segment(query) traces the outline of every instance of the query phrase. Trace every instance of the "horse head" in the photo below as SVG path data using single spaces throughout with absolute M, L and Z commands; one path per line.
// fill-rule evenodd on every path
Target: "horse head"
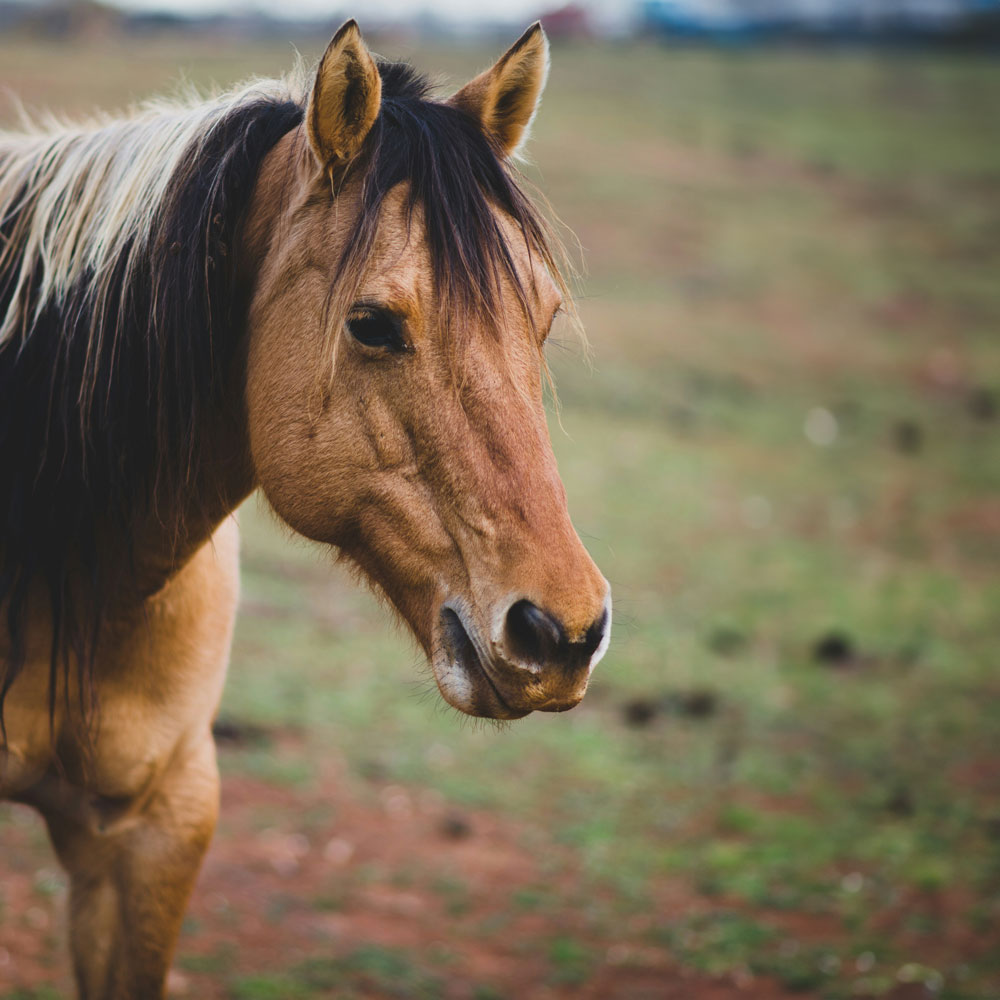
M 494 65 L 444 103 L 429 98 L 425 84 L 405 68 L 375 60 L 352 21 L 340 28 L 320 63 L 302 125 L 278 145 L 259 178 L 245 240 L 257 268 L 251 305 L 246 401 L 252 462 L 265 495 L 280 517 L 302 534 L 334 546 L 386 595 L 426 651 L 443 698 L 464 713 L 500 719 L 571 708 L 583 697 L 591 671 L 608 646 L 611 612 L 609 587 L 573 529 L 547 429 L 543 400 L 544 342 L 567 291 L 555 265 L 548 230 L 518 185 L 510 160 L 525 137 L 546 79 L 549 46 L 536 24 Z

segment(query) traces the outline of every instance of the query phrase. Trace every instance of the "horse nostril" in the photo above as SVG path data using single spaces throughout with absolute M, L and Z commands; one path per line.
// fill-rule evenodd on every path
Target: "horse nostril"
M 584 654 L 589 657 L 597 650 L 604 638 L 608 627 L 609 611 L 606 605 L 599 619 L 592 624 L 588 629 L 582 645 Z
M 537 664 L 542 664 L 552 660 L 556 655 L 564 637 L 562 626 L 550 615 L 526 599 L 514 603 L 507 613 L 505 633 L 508 651 L 517 659 Z

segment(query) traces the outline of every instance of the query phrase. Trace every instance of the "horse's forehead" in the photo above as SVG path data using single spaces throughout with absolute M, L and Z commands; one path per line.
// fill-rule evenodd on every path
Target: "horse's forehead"
M 434 267 L 426 235 L 425 212 L 434 211 L 417 202 L 411 206 L 409 184 L 404 181 L 393 187 L 386 195 L 380 208 L 379 221 L 373 248 L 373 262 L 383 281 L 401 297 L 432 297 Z M 551 312 L 560 301 L 561 294 L 539 253 L 531 251 L 523 233 L 511 219 L 498 209 L 494 209 L 494 214 L 521 284 L 542 312 Z M 514 288 L 505 288 L 504 294 L 515 295 Z
M 375 245 L 375 252 L 386 255 L 406 253 L 415 257 L 427 257 L 426 236 L 423 207 L 418 203 L 410 207 L 409 182 L 401 182 L 393 187 L 385 196 L 381 203 Z

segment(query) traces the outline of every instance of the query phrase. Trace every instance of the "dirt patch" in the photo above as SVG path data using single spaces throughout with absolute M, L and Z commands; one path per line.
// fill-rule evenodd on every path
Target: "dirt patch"
M 172 996 L 206 999 L 281 995 L 284 983 L 295 997 L 345 995 L 322 977 L 343 974 L 355 995 L 374 998 L 433 995 L 451 999 L 496 996 L 624 998 L 696 998 L 712 1000 L 751 995 L 764 1000 L 789 994 L 759 979 L 717 980 L 684 970 L 650 932 L 655 925 L 698 904 L 681 883 L 659 886 L 656 912 L 637 912 L 619 923 L 609 919 L 610 901 L 587 897 L 574 853 L 536 827 L 511 822 L 487 811 L 458 809 L 433 791 L 366 781 L 333 766 L 307 788 L 284 786 L 242 773 L 225 777 L 220 825 L 190 905 L 170 985 Z M 65 882 L 48 847 L 40 821 L 27 808 L 7 805 L 0 814 L 5 851 L 0 862 L 0 994 L 50 985 L 68 997 L 73 995 L 65 945 Z M 240 751 L 226 750 L 228 770 Z

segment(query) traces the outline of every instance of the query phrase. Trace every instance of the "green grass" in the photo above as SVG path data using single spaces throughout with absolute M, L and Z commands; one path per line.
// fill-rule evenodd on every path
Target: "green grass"
M 232 990 L 234 1000 L 304 1000 L 335 995 L 346 999 L 376 996 L 404 1000 L 433 1000 L 441 995 L 439 981 L 416 968 L 408 956 L 401 951 L 375 946 L 365 946 L 340 959 L 313 959 L 299 963 L 286 973 L 243 977 L 236 980 Z
M 256 502 L 244 508 L 244 602 L 223 711 L 230 717 L 301 732 L 308 752 L 300 763 L 278 762 L 263 745 L 224 764 L 296 786 L 334 744 L 358 775 L 436 788 L 452 802 L 480 806 L 546 827 L 565 851 L 546 860 L 554 873 L 577 862 L 590 939 L 601 939 L 636 914 L 652 918 L 644 940 L 703 973 L 773 976 L 788 987 L 828 997 L 881 996 L 898 982 L 922 982 L 935 997 L 992 998 L 1000 991 L 1000 804 L 996 783 L 1000 709 L 1000 420 L 976 415 L 976 392 L 1000 393 L 1000 240 L 999 67 L 995 61 L 934 56 L 772 52 L 722 53 L 586 47 L 556 48 L 550 88 L 536 125 L 531 173 L 582 240 L 589 272 L 580 304 L 596 359 L 592 370 L 558 333 L 550 349 L 563 407 L 553 438 L 577 527 L 615 589 L 616 636 L 583 706 L 566 716 L 533 716 L 505 730 L 473 723 L 443 707 L 413 645 L 325 554 L 291 539 Z M 236 981 L 234 998 L 326 996 L 327 983 L 360 994 L 434 996 L 436 979 L 405 953 L 370 948 L 345 958 Z M 552 984 L 571 987 L 593 974 L 586 942 L 554 930 L 579 900 L 552 898 L 541 888 L 516 892 L 510 906 L 552 920 L 545 950 Z M 177 65 L 176 49 L 159 45 L 122 54 L 102 80 L 73 94 L 72 104 L 111 103 L 160 87 Z M 33 47 L 3 47 L 4 75 L 30 99 L 64 101 L 75 62 Z M 186 61 L 196 81 L 281 68 L 286 48 L 196 53 Z M 842 669 L 815 662 L 814 643 L 832 630 L 849 638 L 857 653 Z M 483 63 L 483 54 L 417 53 L 418 63 L 462 73 Z M 802 430 L 816 408 L 834 416 L 836 439 L 818 446 Z M 696 911 L 673 913 L 663 892 L 679 880 L 700 900 Z M 686 691 L 711 691 L 715 711 L 695 717 L 676 708 Z M 635 698 L 653 706 L 647 726 L 627 726 L 621 708 Z M 436 885 L 459 919 L 466 903 L 463 885 Z M 897 446 L 902 422 L 918 427 L 916 448 Z

